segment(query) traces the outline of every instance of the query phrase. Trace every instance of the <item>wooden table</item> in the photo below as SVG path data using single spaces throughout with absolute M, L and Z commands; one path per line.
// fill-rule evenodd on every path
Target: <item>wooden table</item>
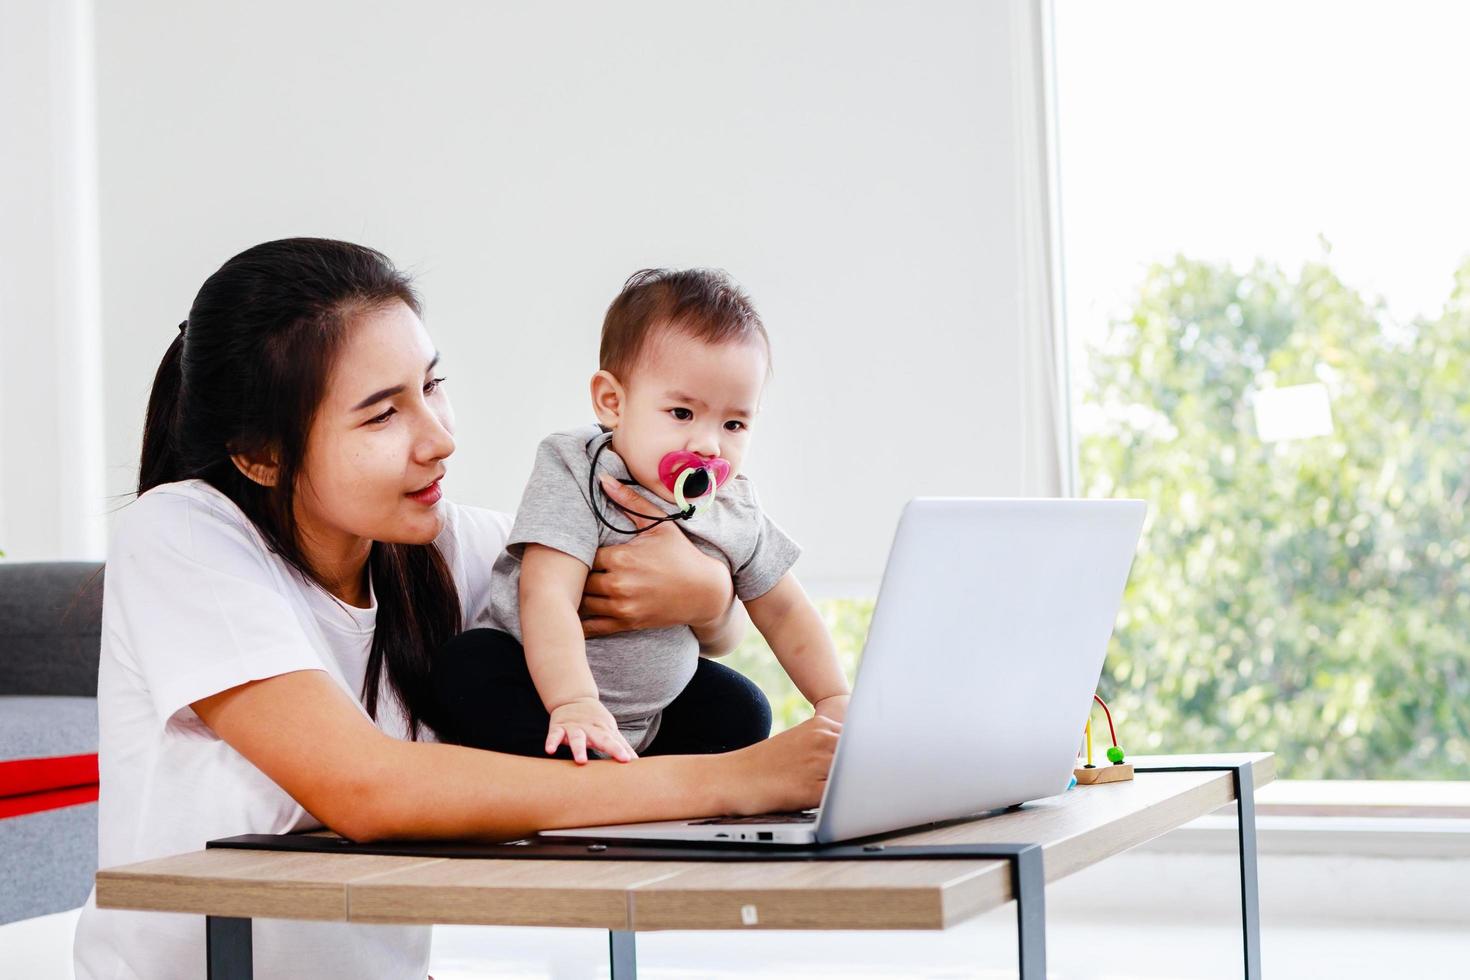
M 906 930 L 943 929 L 1013 900 L 1017 901 L 1021 976 L 1045 977 L 1044 882 L 1057 880 L 1234 802 L 1239 816 L 1245 977 L 1260 977 L 1253 788 L 1274 778 L 1274 756 L 1262 754 L 1140 757 L 1133 760 L 1138 775 L 1132 781 L 1088 786 L 988 817 L 886 837 L 883 848 L 968 845 L 971 852 L 991 850 L 986 857 L 926 856 L 919 860 L 852 860 L 731 863 L 658 860 L 520 860 L 360 853 L 301 853 L 216 848 L 98 871 L 97 907 L 205 914 L 210 980 L 240 980 L 251 976 L 250 919 L 257 917 L 407 924 L 480 924 L 608 929 L 614 980 L 636 974 L 635 933 L 656 930 Z

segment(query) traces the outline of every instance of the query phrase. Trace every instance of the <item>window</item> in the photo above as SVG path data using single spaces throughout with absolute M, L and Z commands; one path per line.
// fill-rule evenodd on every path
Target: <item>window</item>
M 1298 778 L 1466 778 L 1470 776 L 1470 186 L 1470 128 L 1461 123 L 1470 67 L 1459 48 L 1470 31 L 1470 11 L 1442 4 L 1155 3 L 1055 0 L 1057 128 L 1066 302 L 1081 493 L 1146 498 L 1152 507 L 1101 685 L 1138 751 L 1276 750 L 1283 775 Z

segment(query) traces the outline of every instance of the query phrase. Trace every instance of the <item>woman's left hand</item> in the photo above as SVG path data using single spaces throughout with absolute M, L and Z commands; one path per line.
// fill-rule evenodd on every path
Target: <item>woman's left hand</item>
M 579 609 L 585 636 L 592 637 L 630 630 L 654 629 L 688 624 L 698 632 L 714 628 L 728 617 L 733 599 L 733 585 L 727 564 L 700 552 L 672 522 L 663 522 L 621 544 L 598 548 Z M 612 500 L 640 513 L 648 508 L 648 500 L 604 474 L 601 478 L 603 490 Z M 624 514 L 635 526 L 644 527 L 653 522 Z

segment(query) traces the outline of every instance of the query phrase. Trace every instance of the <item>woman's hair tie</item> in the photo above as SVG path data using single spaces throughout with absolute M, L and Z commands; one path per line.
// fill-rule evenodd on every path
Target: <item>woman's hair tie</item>
M 187 318 L 179 323 L 178 327 L 179 333 L 182 334 L 184 333 L 188 324 Z

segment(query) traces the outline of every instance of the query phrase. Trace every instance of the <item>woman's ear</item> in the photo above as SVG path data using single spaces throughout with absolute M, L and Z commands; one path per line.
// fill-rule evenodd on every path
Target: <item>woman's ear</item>
M 231 454 L 230 459 L 239 471 L 248 479 L 264 487 L 275 487 L 278 477 L 279 467 L 274 453 L 264 452 L 239 452 Z
M 617 429 L 626 406 L 626 396 L 624 388 L 614 375 L 605 370 L 600 370 L 591 377 L 591 393 L 594 410 L 599 423 L 610 429 Z

